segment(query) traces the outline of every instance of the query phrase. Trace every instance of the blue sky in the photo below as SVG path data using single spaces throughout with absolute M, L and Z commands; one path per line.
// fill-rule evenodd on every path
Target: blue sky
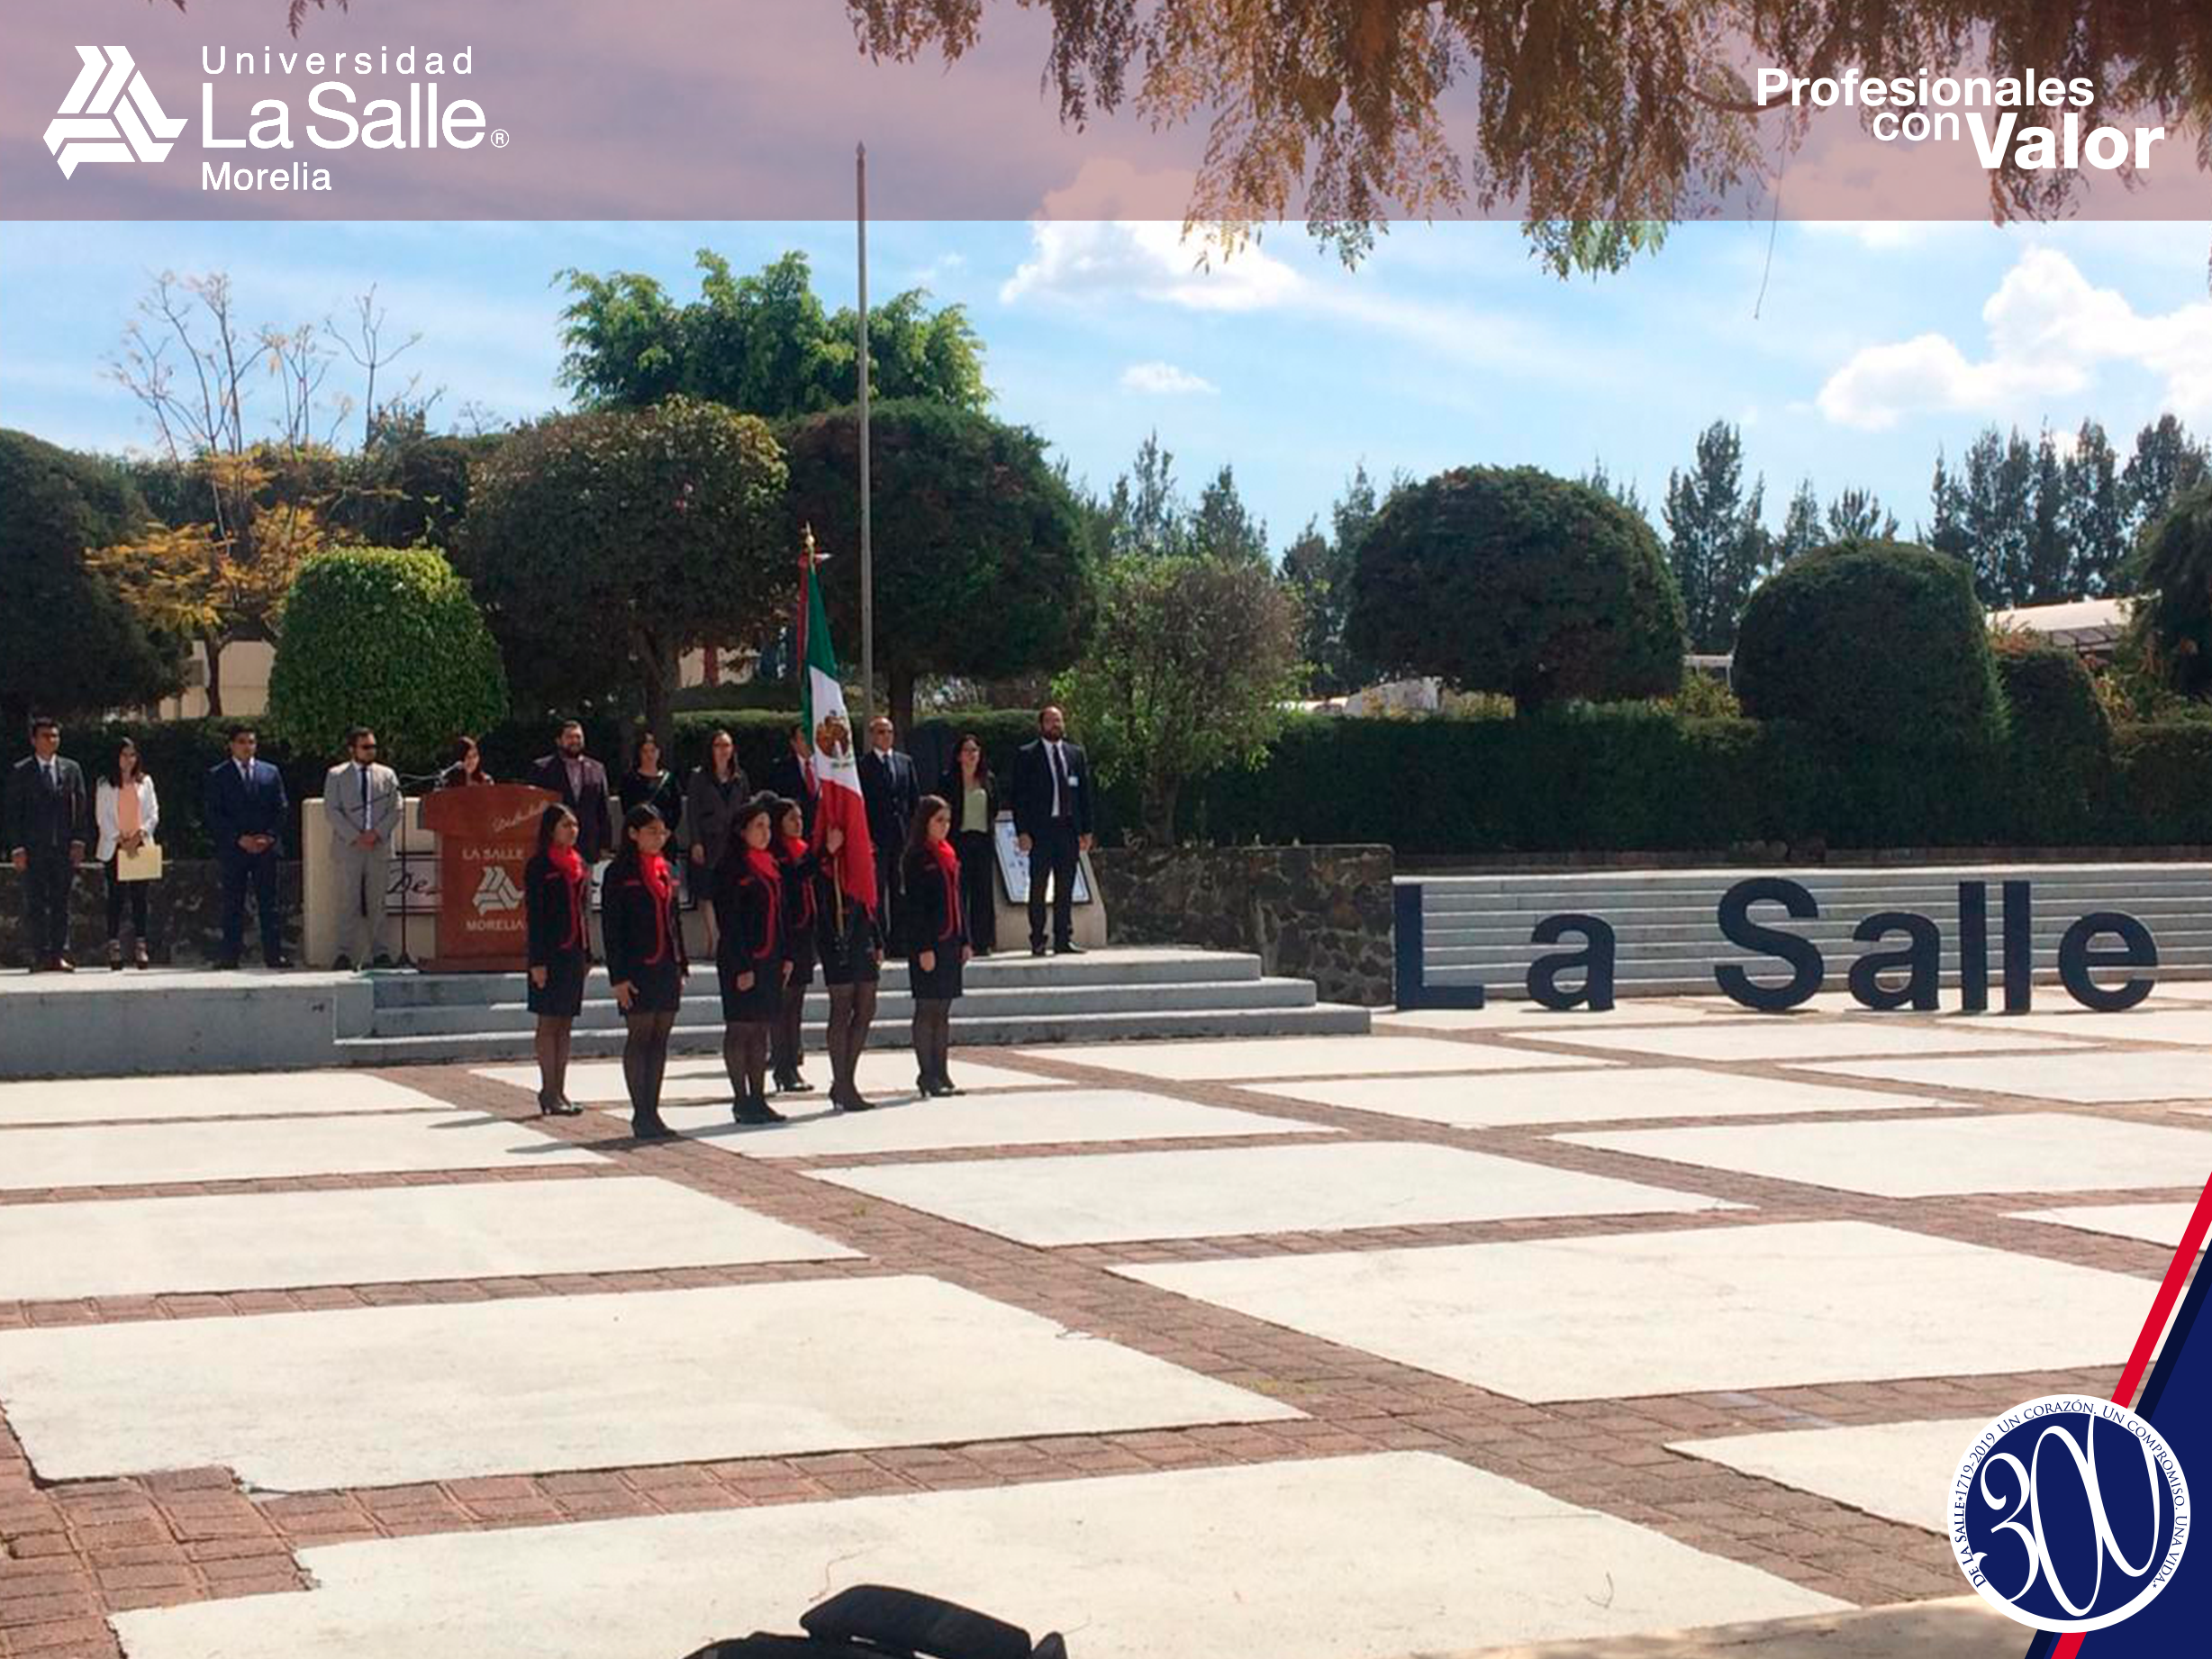
M 871 226 L 871 286 L 879 298 L 915 284 L 966 306 L 984 341 L 998 415 L 1031 426 L 1102 489 L 1156 428 L 1189 491 L 1228 461 L 1277 548 L 1332 502 L 1355 463 L 1421 476 L 1453 464 L 1528 464 L 1578 474 L 1597 459 L 1640 485 L 1653 510 L 1702 426 L 1718 417 L 1742 425 L 1749 467 L 1765 476 L 1772 521 L 1802 476 L 1827 497 L 1850 485 L 1874 489 L 1909 526 L 1926 512 L 1928 471 L 1939 443 L 1956 455 L 1985 422 L 2071 430 L 2092 414 L 2122 443 L 2163 410 L 2212 431 L 2212 224 L 1779 226 L 1745 224 L 1681 227 L 1659 253 L 1611 277 L 1560 282 L 1535 267 L 1512 225 L 1401 226 L 1353 273 L 1288 226 L 1202 274 L 1171 225 L 1068 220 L 1040 223 L 884 222 Z M 136 405 L 102 370 L 154 272 L 228 270 L 248 320 L 291 323 L 321 319 L 375 280 L 394 330 L 425 335 L 399 367 L 448 388 L 438 416 L 449 423 L 469 399 L 503 419 L 559 405 L 557 268 L 641 269 L 690 296 L 693 250 L 710 245 L 748 270 L 792 247 L 806 250 L 829 304 L 849 301 L 856 270 L 852 228 L 846 222 L 18 224 L 0 225 L 0 422 L 70 446 L 117 449 L 151 443 Z

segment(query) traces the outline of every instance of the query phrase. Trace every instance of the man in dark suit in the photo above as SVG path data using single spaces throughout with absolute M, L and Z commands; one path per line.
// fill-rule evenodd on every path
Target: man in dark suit
M 604 857 L 611 833 L 610 794 L 607 775 L 603 764 L 585 755 L 585 734 L 580 721 L 569 721 L 559 730 L 556 751 L 533 762 L 528 782 L 555 793 L 576 814 L 580 824 L 576 849 L 587 866 Z
M 781 798 L 800 803 L 808 836 L 811 836 L 816 812 L 819 786 L 813 769 L 813 743 L 803 722 L 796 722 L 789 729 L 787 751 L 766 771 L 765 787 Z
M 230 730 L 230 757 L 211 769 L 204 785 L 204 818 L 220 868 L 222 891 L 222 946 L 217 967 L 234 970 L 240 962 L 247 890 L 252 887 L 264 960 L 274 970 L 290 965 L 283 953 L 283 917 L 279 890 L 283 841 L 290 807 L 278 769 L 255 757 L 258 740 L 252 726 L 240 724 Z
M 14 868 L 22 875 L 32 972 L 74 972 L 69 956 L 69 902 L 77 868 L 93 838 L 92 802 L 77 764 L 59 755 L 60 730 L 55 720 L 40 715 L 30 723 L 33 754 L 15 766 L 6 798 L 6 839 Z
M 1019 750 L 1012 775 L 1011 809 L 1019 847 L 1029 858 L 1029 913 L 1032 956 L 1046 955 L 1047 879 L 1051 881 L 1054 947 L 1058 954 L 1081 954 L 1073 941 L 1073 897 L 1081 853 L 1092 847 L 1093 824 L 1092 780 L 1083 749 L 1065 739 L 1065 715 L 1059 708 L 1047 705 L 1039 714 L 1039 737 Z
M 869 724 L 870 747 L 857 763 L 870 836 L 875 847 L 879 901 L 879 918 L 888 935 L 894 924 L 893 909 L 899 889 L 899 872 L 910 827 L 920 799 L 918 775 L 911 757 L 895 748 L 893 724 L 888 717 L 878 715 Z

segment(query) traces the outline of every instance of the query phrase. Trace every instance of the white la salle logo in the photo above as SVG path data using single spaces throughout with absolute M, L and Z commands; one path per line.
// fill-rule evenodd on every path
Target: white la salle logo
M 521 903 L 523 896 L 503 866 L 493 865 L 485 867 L 472 902 L 479 916 L 494 911 L 512 911 Z
M 72 177 L 77 166 L 86 162 L 159 161 L 167 159 L 174 142 L 187 124 L 186 117 L 168 117 L 127 48 L 77 46 L 83 66 L 45 131 L 45 141 L 65 177 Z

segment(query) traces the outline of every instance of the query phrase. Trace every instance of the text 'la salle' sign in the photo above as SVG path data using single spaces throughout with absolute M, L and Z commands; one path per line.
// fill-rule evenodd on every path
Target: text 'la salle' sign
M 1819 904 L 1804 884 L 1783 877 L 1762 876 L 1737 882 L 1721 896 L 1715 913 L 1719 941 L 1774 959 L 1772 965 L 1718 962 L 1712 971 L 1718 988 L 1744 1007 L 1773 1012 L 1800 1005 L 1825 987 L 1827 965 L 1818 944 L 1799 933 L 1752 919 L 1754 904 L 1779 904 L 1789 921 L 1818 920 Z M 1854 998 L 1869 1010 L 1936 1011 L 1945 941 L 1936 920 L 1918 912 L 1881 910 L 1860 920 L 1851 937 L 1872 948 L 1853 960 L 1845 981 Z M 2090 1010 L 2117 1012 L 2150 994 L 2158 957 L 2155 939 L 2142 920 L 2119 911 L 2094 911 L 2071 922 L 2057 946 L 2056 966 L 2067 993 Z M 1578 939 L 1580 947 L 1540 956 L 1528 968 L 1525 991 L 1531 1000 L 1554 1011 L 1612 1009 L 1618 947 L 1613 927 L 1599 916 L 1570 912 L 1546 916 L 1532 929 L 1529 943 L 1547 947 Z M 1426 980 L 1420 883 L 1401 883 L 1396 889 L 1397 1005 L 1401 1008 L 1483 1006 L 1483 986 L 1432 984 Z M 2031 884 L 2014 879 L 2001 883 L 1999 925 L 2003 1010 L 2014 1013 L 2030 1009 L 2033 960 Z M 1962 1011 L 1981 1012 L 1989 1007 L 1990 923 L 1988 884 L 1960 883 L 1956 948 Z M 1780 983 L 1760 983 L 1753 971 L 1788 970 Z M 2098 974 L 2126 975 L 2099 984 Z

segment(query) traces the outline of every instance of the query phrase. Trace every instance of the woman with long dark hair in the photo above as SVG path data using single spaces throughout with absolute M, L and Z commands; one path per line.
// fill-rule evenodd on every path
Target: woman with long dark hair
M 540 1115 L 578 1115 L 582 1110 L 566 1098 L 565 1081 L 571 1048 L 573 1021 L 580 1013 L 588 964 L 587 915 L 590 875 L 576 848 L 580 820 L 566 804 L 548 804 L 539 820 L 536 851 L 524 872 L 528 975 L 527 1006 L 536 1017 L 535 1052 L 541 1079 L 538 1097 Z
M 619 779 L 617 788 L 621 807 L 625 813 L 640 805 L 652 807 L 666 825 L 671 840 L 679 843 L 686 795 L 675 774 L 663 766 L 660 747 L 655 735 L 649 731 L 641 735 L 636 743 L 634 766 Z
M 438 787 L 442 788 L 492 784 L 495 780 L 484 767 L 478 741 L 474 736 L 466 734 L 456 738 L 451 748 L 449 764 L 440 775 Z
M 628 1027 L 621 1064 L 632 1111 L 632 1134 L 645 1141 L 675 1138 L 658 1113 L 670 1038 L 689 969 L 681 929 L 675 874 L 662 855 L 669 839 L 666 826 L 651 806 L 639 806 L 624 815 L 621 846 L 603 879 L 602 910 L 604 955 L 615 1000 Z
M 953 812 L 952 839 L 959 864 L 969 940 L 974 956 L 987 956 L 995 947 L 995 911 L 992 876 L 995 861 L 994 826 L 999 802 L 994 781 L 979 739 L 972 732 L 962 736 L 938 789 Z
M 705 906 L 708 949 L 717 949 L 719 928 L 710 899 L 737 811 L 751 795 L 746 774 L 737 762 L 734 739 L 728 729 L 717 729 L 710 737 L 707 761 L 691 773 L 685 796 L 686 875 L 694 901 Z
M 950 1008 L 962 993 L 962 967 L 971 954 L 963 911 L 960 866 L 949 837 L 952 820 L 949 804 L 939 795 L 924 795 L 918 803 L 902 862 L 907 909 L 903 920 L 913 1008 L 912 1039 L 918 1063 L 918 1087 L 925 1096 L 959 1094 L 948 1074 Z
M 141 769 L 140 752 L 132 739 L 122 738 L 114 758 L 102 770 L 95 788 L 95 814 L 98 835 L 95 858 L 106 867 L 107 965 L 112 971 L 123 968 L 121 926 L 126 902 L 130 910 L 135 968 L 150 967 L 148 917 L 150 880 L 122 880 L 121 861 L 125 853 L 135 855 L 154 840 L 160 813 L 153 779 Z
M 784 915 L 790 967 L 778 1020 L 772 1033 L 771 1058 L 773 1077 L 779 1092 L 811 1092 L 802 1073 L 803 1011 L 807 991 L 812 984 L 817 953 L 815 935 L 815 879 L 819 861 L 805 838 L 804 811 L 798 801 L 778 797 L 772 806 L 775 832 L 771 847 L 783 875 Z
M 739 1124 L 762 1125 L 786 1120 L 766 1101 L 766 1069 L 774 1026 L 781 1016 L 785 982 L 792 970 L 785 924 L 784 870 L 771 851 L 777 799 L 764 793 L 739 809 L 717 876 L 713 900 L 719 920 L 718 975 L 725 1027 L 723 1053 L 733 1092 L 733 1120 Z

